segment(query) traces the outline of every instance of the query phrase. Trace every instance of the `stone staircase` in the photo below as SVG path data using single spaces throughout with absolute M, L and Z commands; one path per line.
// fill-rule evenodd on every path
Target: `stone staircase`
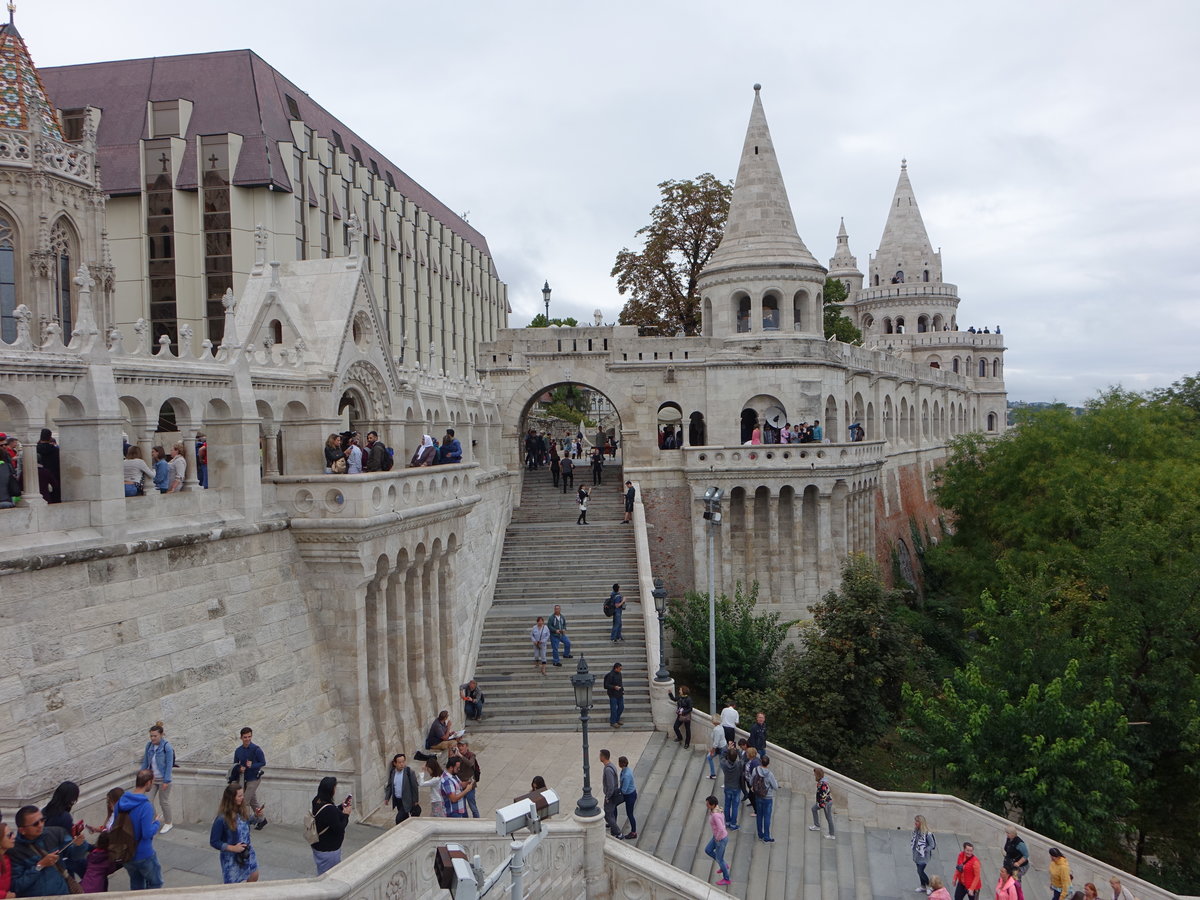
M 603 474 L 603 484 L 593 488 L 587 526 L 578 525 L 575 492 L 553 487 L 549 469 L 525 470 L 520 504 L 507 529 L 494 597 L 482 630 L 475 675 L 486 695 L 483 721 L 468 724 L 471 731 L 579 730 L 579 717 L 570 680 L 582 653 L 596 679 L 590 730 L 598 736 L 607 732 L 608 703 L 600 683 L 615 661 L 622 664 L 626 702 L 623 720 L 627 729 L 652 730 L 643 617 L 638 583 L 633 525 L 623 525 L 622 468 L 609 460 Z M 555 604 L 561 604 L 574 657 L 556 668 L 548 663 L 545 677 L 533 666 L 529 633 L 538 615 L 549 618 Z M 624 642 L 615 646 L 609 639 L 612 621 L 601 610 L 614 582 L 619 583 L 627 603 L 623 623 Z M 576 472 L 575 487 L 592 481 L 590 469 L 583 459 Z
M 756 839 L 756 820 L 742 800 L 738 831 L 732 831 L 725 855 L 732 883 L 728 890 L 731 896 L 777 900 L 862 900 L 873 897 L 867 858 L 867 835 L 862 827 L 840 819 L 837 841 L 824 841 L 822 834 L 808 831 L 808 803 L 806 795 L 785 784 L 775 799 L 772 823 L 773 845 Z M 635 811 L 640 836 L 632 843 L 660 859 L 711 883 L 720 877 L 714 862 L 703 851 L 711 835 L 705 812 L 705 798 L 712 793 L 724 807 L 720 768 L 716 780 L 709 780 L 704 748 L 694 743 L 690 751 L 675 743 L 670 733 L 649 745 L 634 771 L 640 797 Z M 702 726 L 698 715 L 694 737 L 706 744 L 710 728 Z M 627 830 L 623 807 L 619 818 L 623 830 Z

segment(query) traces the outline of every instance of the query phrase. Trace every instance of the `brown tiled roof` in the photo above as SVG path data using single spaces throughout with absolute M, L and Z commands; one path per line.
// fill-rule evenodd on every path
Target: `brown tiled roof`
M 243 135 L 243 145 L 232 181 L 239 186 L 273 185 L 288 192 L 293 189 L 276 142 L 293 140 L 285 95 L 294 99 L 302 119 L 320 135 L 331 138 L 336 130 L 345 147 L 357 146 L 366 165 L 376 164 L 378 172 L 402 194 L 492 260 L 486 238 L 251 50 L 238 50 L 44 68 L 40 71 L 52 101 L 61 109 L 95 106 L 103 110 L 98 136 L 98 161 L 102 169 L 104 189 L 111 195 L 140 193 L 139 140 L 150 138 L 147 108 L 149 101 L 185 99 L 194 103 L 186 137 L 190 140 L 180 171 L 195 172 L 194 136 L 233 133 Z M 181 180 L 179 187 L 196 187 Z

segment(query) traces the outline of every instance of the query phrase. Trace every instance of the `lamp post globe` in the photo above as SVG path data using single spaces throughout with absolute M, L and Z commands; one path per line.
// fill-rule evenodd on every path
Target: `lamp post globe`
M 547 325 L 549 325 L 549 311 L 550 299 L 552 290 L 548 283 L 546 279 L 542 292 L 545 308 L 545 312 L 547 321 Z

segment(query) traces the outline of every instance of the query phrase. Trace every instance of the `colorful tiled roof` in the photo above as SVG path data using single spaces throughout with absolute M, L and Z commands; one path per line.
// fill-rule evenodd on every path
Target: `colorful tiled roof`
M 61 141 L 62 137 L 55 111 L 23 39 L 10 21 L 0 25 L 0 127 L 28 130 L 46 134 Z

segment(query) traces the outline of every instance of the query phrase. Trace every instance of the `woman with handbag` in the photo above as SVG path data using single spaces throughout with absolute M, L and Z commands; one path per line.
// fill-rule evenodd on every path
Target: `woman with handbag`
M 256 855 L 250 841 L 250 825 L 242 815 L 244 800 L 244 788 L 236 783 L 229 783 L 223 793 L 217 814 L 210 830 L 210 846 L 220 852 L 220 862 L 224 884 L 257 882 L 259 875 Z
M 683 742 L 685 749 L 690 749 L 691 731 L 691 721 L 693 702 L 689 696 L 690 692 L 688 686 L 684 685 L 679 688 L 678 698 L 674 693 L 669 692 L 669 697 L 672 701 L 677 703 L 677 716 L 673 728 L 676 743 Z M 681 726 L 684 730 L 685 735 L 681 736 Z

